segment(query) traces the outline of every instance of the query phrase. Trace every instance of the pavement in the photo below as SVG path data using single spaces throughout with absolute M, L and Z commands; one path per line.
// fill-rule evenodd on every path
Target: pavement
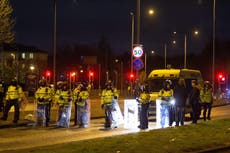
M 17 124 L 17 126 L 21 126 L 29 124 L 34 122 L 35 121 L 36 107 L 36 102 L 35 104 L 33 100 L 32 101 L 28 101 L 21 106 L 20 113 L 20 119 Z M 94 97 L 94 99 L 90 99 L 91 107 L 91 119 L 105 118 L 104 117 L 104 112 L 100 107 L 100 103 L 99 99 L 95 99 Z M 6 121 L 4 121 L 0 120 L 0 129 L 3 128 L 11 127 L 16 125 L 13 123 L 14 107 L 11 107 L 11 109 L 8 116 L 8 120 Z M 57 119 L 57 112 L 58 108 L 57 105 L 53 105 L 51 109 L 51 123 L 55 124 L 55 123 Z M 230 101 L 225 99 L 220 99 L 222 100 L 215 101 L 213 105 L 213 107 L 216 107 L 230 104 Z M 123 112 L 124 108 L 124 98 L 120 98 L 119 101 L 121 112 Z M 74 113 L 74 109 L 72 107 L 72 114 Z M 71 115 L 71 120 L 73 120 L 73 115 Z M 0 116 L 2 116 L 2 114 L 4 113 L 0 112 Z

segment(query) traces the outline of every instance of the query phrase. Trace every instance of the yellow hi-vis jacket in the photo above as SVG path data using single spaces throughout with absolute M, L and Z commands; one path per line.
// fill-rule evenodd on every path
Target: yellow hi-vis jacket
M 212 101 L 212 90 L 210 89 L 206 90 L 202 89 L 201 91 L 200 89 L 200 99 L 201 103 L 211 103 Z
M 169 105 L 169 100 L 173 98 L 173 95 L 174 93 L 172 89 L 168 90 L 161 89 L 159 92 L 158 97 L 159 98 L 161 99 L 161 104 L 164 104 Z
M 87 102 L 87 100 L 89 97 L 89 92 L 87 91 L 80 91 L 78 97 L 77 101 L 77 105 L 81 106 L 85 106 Z
M 80 91 L 80 89 L 78 87 L 74 89 L 73 92 L 73 97 L 74 101 L 77 101 Z
M 102 92 L 101 99 L 101 104 L 110 105 L 113 103 L 115 97 L 118 97 L 118 93 L 116 91 L 118 90 L 114 89 L 116 90 L 108 90 L 104 89 Z
M 60 106 L 69 106 L 72 99 L 72 96 L 70 91 L 66 90 L 67 91 L 64 90 L 62 91 L 61 92 L 59 98 L 57 102 L 59 105 Z
M 142 105 L 143 104 L 149 103 L 150 99 L 150 95 L 144 92 L 142 92 L 139 97 L 139 101 Z
M 23 92 L 21 87 L 20 86 L 16 86 L 10 85 L 7 90 L 6 94 L 6 98 L 4 99 L 9 100 L 16 100 L 21 101 L 23 96 Z
M 40 87 L 36 90 L 35 95 L 35 97 L 37 101 L 38 104 L 47 104 L 51 102 L 52 100 L 53 94 L 51 88 L 47 87 Z

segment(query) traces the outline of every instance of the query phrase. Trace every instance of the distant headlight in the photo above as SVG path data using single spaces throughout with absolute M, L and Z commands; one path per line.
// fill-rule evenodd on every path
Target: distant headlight
M 175 105 L 175 99 L 172 99 L 170 102 L 171 105 Z

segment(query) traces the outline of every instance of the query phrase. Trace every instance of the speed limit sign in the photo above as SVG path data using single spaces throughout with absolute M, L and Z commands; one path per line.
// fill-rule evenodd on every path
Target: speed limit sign
M 133 48 L 132 53 L 135 58 L 140 58 L 143 54 L 143 50 L 141 46 L 137 46 Z

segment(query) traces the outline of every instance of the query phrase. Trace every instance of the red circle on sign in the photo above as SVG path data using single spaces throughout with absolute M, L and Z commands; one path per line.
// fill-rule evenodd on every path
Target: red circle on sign
M 136 58 L 140 58 L 143 54 L 143 50 L 142 47 L 138 46 L 134 47 L 132 51 L 132 55 Z

